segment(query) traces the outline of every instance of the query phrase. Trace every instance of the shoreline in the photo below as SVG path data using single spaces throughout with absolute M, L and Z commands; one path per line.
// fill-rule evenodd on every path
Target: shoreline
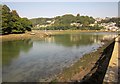
M 73 82 L 82 80 L 84 77 L 84 76 L 88 74 L 94 66 L 95 64 L 98 60 L 102 54 L 104 49 L 106 49 L 106 47 L 112 43 L 112 39 L 111 41 L 106 43 L 97 49 L 96 51 L 83 55 L 83 57 L 76 61 L 73 65 L 68 67 L 69 68 L 64 68 L 62 72 L 57 75 L 51 82 Z M 88 60 L 91 59 L 93 60 Z
M 79 59 L 73 64 L 67 68 L 64 68 L 62 72 L 55 77 L 55 79 L 53 78 L 51 82 L 53 81 L 54 83 L 54 81 L 57 82 L 66 82 L 80 80 L 88 73 L 89 73 L 91 69 L 92 69 L 96 62 L 100 57 L 103 51 L 108 45 L 109 44 L 111 43 L 109 42 L 107 42 L 107 43 L 103 45 L 97 49 L 96 50 L 96 51 L 83 55 L 82 58 Z M 68 31 L 47 31 L 47 33 L 44 31 L 38 31 L 36 30 L 31 32 L 27 32 L 24 34 L 12 34 L 0 36 L 0 41 L 2 38 L 2 42 L 7 41 L 21 40 L 35 38 L 44 38 L 45 36 L 54 35 L 67 33 L 70 31 L 66 30 Z M 74 33 L 79 32 L 81 32 L 77 30 L 76 31 L 72 31 L 71 33 L 76 32 Z M 31 35 L 31 33 L 35 33 L 35 35 Z M 80 31 L 83 32 L 89 32 L 87 31 Z M 98 32 L 104 32 L 102 31 L 95 31 Z M 92 32 L 96 32 L 94 31 L 89 31 Z M 91 61 L 88 59 L 92 59 Z
M 112 33 L 116 33 L 118 32 L 106 31 L 102 31 L 98 30 L 100 31 L 96 30 L 60 30 L 62 31 L 58 30 L 46 30 L 48 31 L 40 30 L 32 30 L 31 32 L 27 32 L 22 34 L 15 34 L 1 35 L 0 38 L 0 42 L 8 41 L 21 40 L 35 38 L 40 38 L 40 39 L 44 37 L 53 35 L 64 34 L 77 33 L 90 33 L 95 32 L 93 33 L 97 32 L 101 32 Z
M 44 32 L 40 31 L 39 32 L 33 31 L 29 32 L 28 32 L 21 34 L 15 34 L 1 35 L 0 38 L 0 42 L 11 41 L 17 40 L 21 40 L 30 39 L 35 37 L 39 38 L 43 38 L 43 37 L 47 36 Z

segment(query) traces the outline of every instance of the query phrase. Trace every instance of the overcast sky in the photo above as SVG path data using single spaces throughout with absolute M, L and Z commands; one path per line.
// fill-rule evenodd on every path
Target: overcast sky
M 103 17 L 101 18 L 108 17 L 117 17 L 118 15 L 118 2 L 113 2 L 111 1 L 113 0 L 109 0 L 112 2 L 31 2 L 30 1 L 28 2 L 13 2 L 9 0 L 9 2 L 4 2 L 6 1 L 8 0 L 6 0 L 2 3 L 5 4 L 9 7 L 10 7 L 11 10 L 17 10 L 18 14 L 22 17 L 32 18 L 43 17 L 52 17 L 60 15 L 68 14 L 72 14 L 76 15 L 78 13 L 81 15 L 86 15 L 96 17 Z

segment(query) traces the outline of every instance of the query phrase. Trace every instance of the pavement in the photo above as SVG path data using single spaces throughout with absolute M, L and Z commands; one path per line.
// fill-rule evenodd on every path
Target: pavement
M 118 51 L 118 80 L 120 80 L 120 38 L 119 36 L 119 40 Z
M 115 43 L 113 52 L 108 66 L 105 76 L 103 81 L 106 83 L 106 82 L 109 83 L 120 84 L 119 82 L 120 78 L 120 64 L 119 66 L 120 62 L 120 36 L 119 36 L 115 39 Z

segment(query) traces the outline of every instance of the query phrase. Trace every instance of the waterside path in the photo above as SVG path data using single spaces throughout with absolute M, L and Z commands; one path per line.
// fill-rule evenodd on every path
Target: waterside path
M 119 67 L 120 59 L 120 53 L 119 55 L 120 49 L 120 36 L 119 36 L 115 39 L 115 43 L 113 52 L 108 66 L 105 77 L 104 78 L 104 82 L 114 83 L 117 84 L 119 79 L 120 79 L 119 75 L 120 73 L 120 65 Z

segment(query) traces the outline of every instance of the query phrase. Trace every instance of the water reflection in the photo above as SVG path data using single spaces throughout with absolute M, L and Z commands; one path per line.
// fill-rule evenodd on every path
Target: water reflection
M 48 37 L 47 37 L 41 40 L 44 40 L 45 42 L 52 43 L 60 44 L 67 47 L 78 46 L 84 46 L 96 43 L 99 43 L 97 44 L 101 43 L 102 40 L 106 40 L 109 39 L 109 40 L 114 38 L 116 35 L 105 35 L 91 34 L 68 34 L 64 35 L 59 35 Z
M 93 51 L 99 47 L 101 46 L 101 40 L 104 40 L 106 36 L 107 36 L 111 35 L 111 33 L 107 34 L 89 33 L 83 33 L 79 34 L 71 34 L 57 35 L 40 39 L 36 39 L 16 41 L 8 42 L 4 42 L 2 46 L 3 47 L 2 51 L 3 61 L 3 81 L 6 82 L 13 82 L 17 81 L 28 82 L 34 82 L 45 81 L 42 79 L 47 79 L 49 76 L 49 78 L 58 73 L 65 67 L 69 66 L 85 54 Z M 114 36 L 113 33 L 112 36 Z M 107 38 L 111 38 L 111 36 L 110 37 Z
M 114 38 L 118 36 L 116 35 L 104 35 L 102 39 L 103 40 L 109 40 Z
M 33 43 L 30 39 L 28 40 L 12 41 L 4 42 L 2 44 L 2 63 L 3 65 L 8 64 L 13 60 L 11 59 L 17 58 L 19 56 L 20 52 L 27 52 L 25 53 L 29 52 L 30 49 L 33 45 Z

